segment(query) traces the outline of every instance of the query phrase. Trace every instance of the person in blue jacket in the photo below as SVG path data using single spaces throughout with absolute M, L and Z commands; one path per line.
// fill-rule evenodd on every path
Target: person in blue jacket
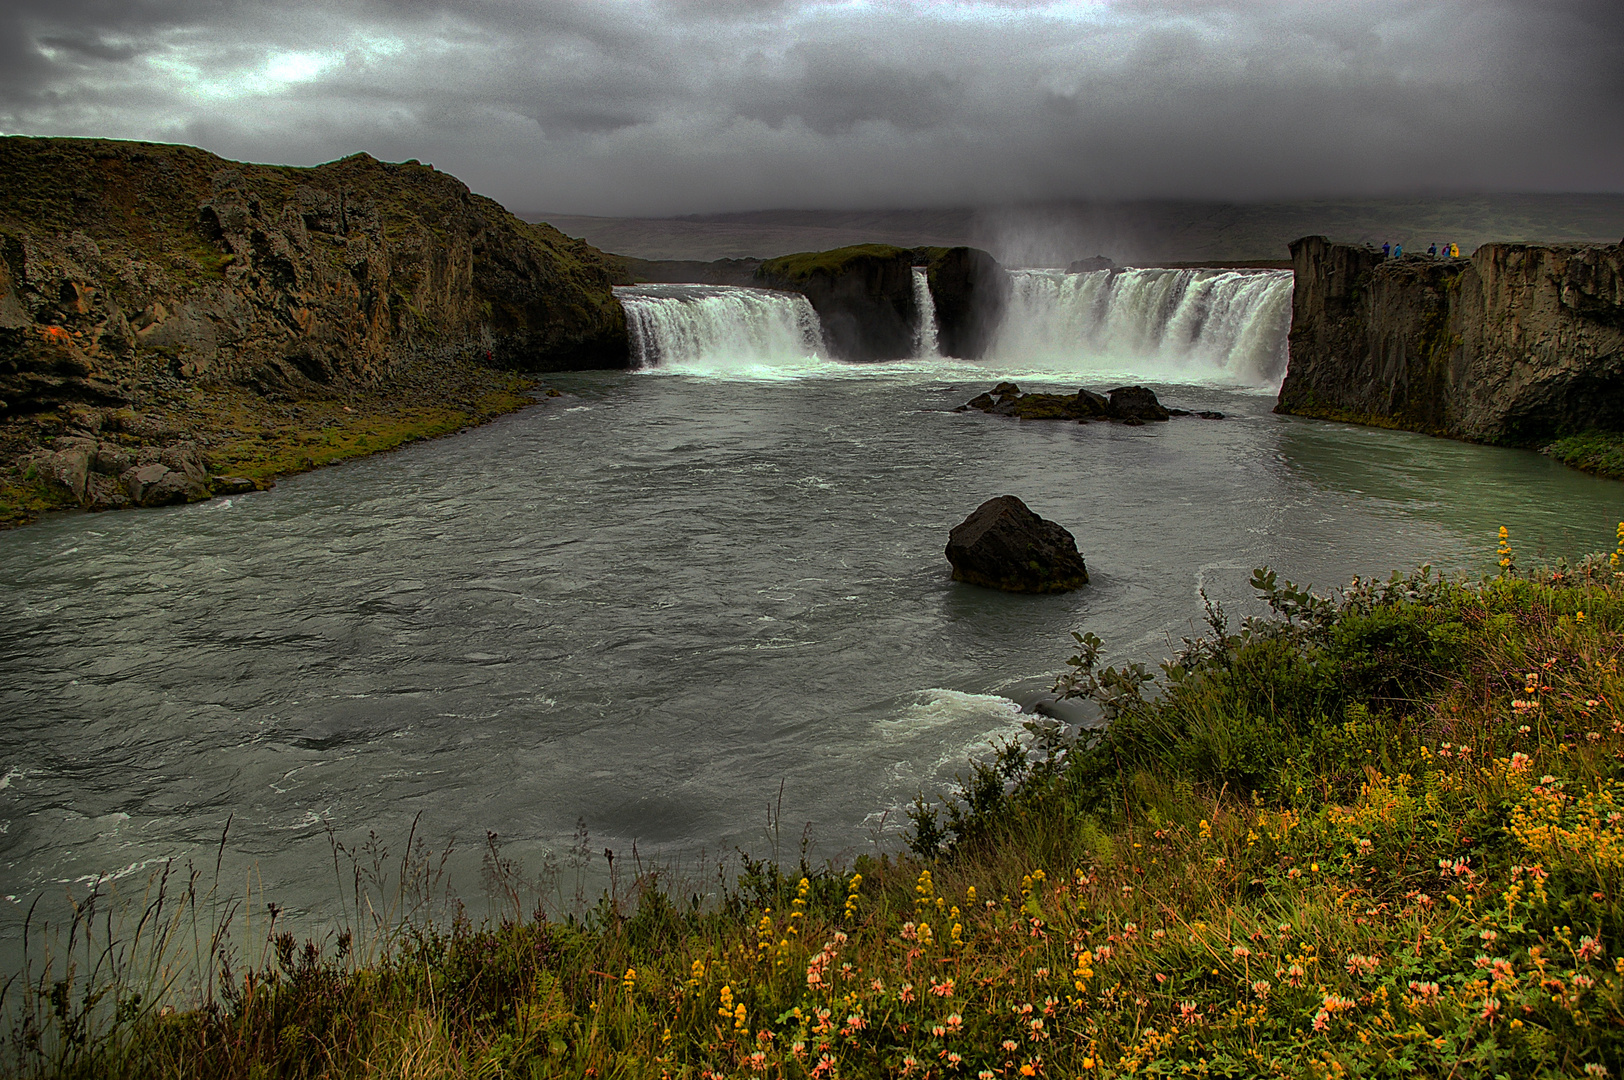
M 1434 243 L 1429 245 L 1428 252 L 1429 257 L 1436 257 L 1438 252 L 1436 243 Z
M 1391 246 L 1389 242 L 1384 242 L 1382 249 L 1384 257 L 1385 258 L 1389 257 L 1391 252 Z
M 1396 259 L 1402 256 L 1402 244 L 1393 246 L 1392 257 Z

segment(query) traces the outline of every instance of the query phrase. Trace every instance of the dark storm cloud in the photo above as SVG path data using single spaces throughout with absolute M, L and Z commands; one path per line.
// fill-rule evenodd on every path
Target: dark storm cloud
M 669 213 L 776 206 L 898 206 L 1080 197 L 1278 197 L 1441 190 L 1620 190 L 1624 174 L 1624 5 L 1614 0 L 1234 0 L 1118 0 L 1089 4 L 994 3 L 958 4 L 755 2 L 576 3 L 541 0 L 285 0 L 266 2 L 14 0 L 0 16 L 0 126 L 9 131 L 164 139 L 197 143 L 232 157 L 310 163 L 365 149 L 381 157 L 428 159 L 515 207 L 611 213 Z

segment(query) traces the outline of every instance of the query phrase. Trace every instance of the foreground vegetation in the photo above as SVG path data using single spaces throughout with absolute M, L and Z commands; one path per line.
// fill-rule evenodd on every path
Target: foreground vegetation
M 393 907 L 364 933 L 301 943 L 272 924 L 248 959 L 186 922 L 198 897 L 148 901 L 139 931 L 169 947 L 196 942 L 210 979 L 202 1003 L 175 1012 L 160 1002 L 168 968 L 137 942 L 98 944 L 93 910 L 73 951 L 10 985 L 11 1049 L 22 1073 L 65 1076 L 916 1077 L 1616 1075 L 1624 1066 L 1624 690 L 1624 582 L 1619 555 L 1525 575 L 1502 532 L 1500 576 L 1474 584 L 1420 572 L 1318 598 L 1260 571 L 1253 580 L 1273 614 L 1235 626 L 1212 605 L 1209 637 L 1187 641 L 1154 682 L 1142 666 L 1100 669 L 1098 640 L 1083 634 L 1059 689 L 1095 702 L 1109 727 L 1080 736 L 1040 720 L 1029 743 L 975 766 L 953 798 L 915 807 L 909 853 L 836 869 L 751 863 L 720 899 L 679 903 L 660 875 L 643 876 L 581 918 L 430 922 Z M 492 882 L 508 881 L 493 847 Z

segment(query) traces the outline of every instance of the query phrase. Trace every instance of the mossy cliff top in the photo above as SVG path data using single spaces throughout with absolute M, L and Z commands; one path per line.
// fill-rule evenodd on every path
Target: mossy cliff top
M 382 403 L 472 364 L 530 372 L 625 365 L 628 353 L 624 313 L 612 292 L 613 271 L 601 252 L 544 224 L 528 224 L 447 174 L 413 161 L 391 164 L 360 154 L 311 168 L 234 163 L 196 148 L 120 141 L 0 137 L 0 475 L 0 487 L 28 480 L 22 459 L 71 434 L 64 418 L 91 407 L 149 408 L 227 389 L 283 399 L 363 394 Z M 44 460 L 43 475 L 77 477 L 77 468 Z M 78 499 L 88 487 L 69 484 Z

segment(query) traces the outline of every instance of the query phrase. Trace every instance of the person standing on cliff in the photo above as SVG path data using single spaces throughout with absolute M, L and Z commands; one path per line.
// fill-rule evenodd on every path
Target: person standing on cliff
M 1456 258 L 1460 257 L 1460 251 L 1458 244 L 1452 243 L 1450 245 L 1450 255 L 1452 258 Z
M 1384 241 L 1382 248 L 1384 259 L 1389 257 L 1391 252 L 1391 247 L 1390 243 Z
M 1428 253 L 1429 257 L 1437 257 L 1438 249 L 1436 243 L 1429 244 Z
M 1392 256 L 1395 259 L 1402 257 L 1402 244 L 1398 244 L 1393 247 Z

